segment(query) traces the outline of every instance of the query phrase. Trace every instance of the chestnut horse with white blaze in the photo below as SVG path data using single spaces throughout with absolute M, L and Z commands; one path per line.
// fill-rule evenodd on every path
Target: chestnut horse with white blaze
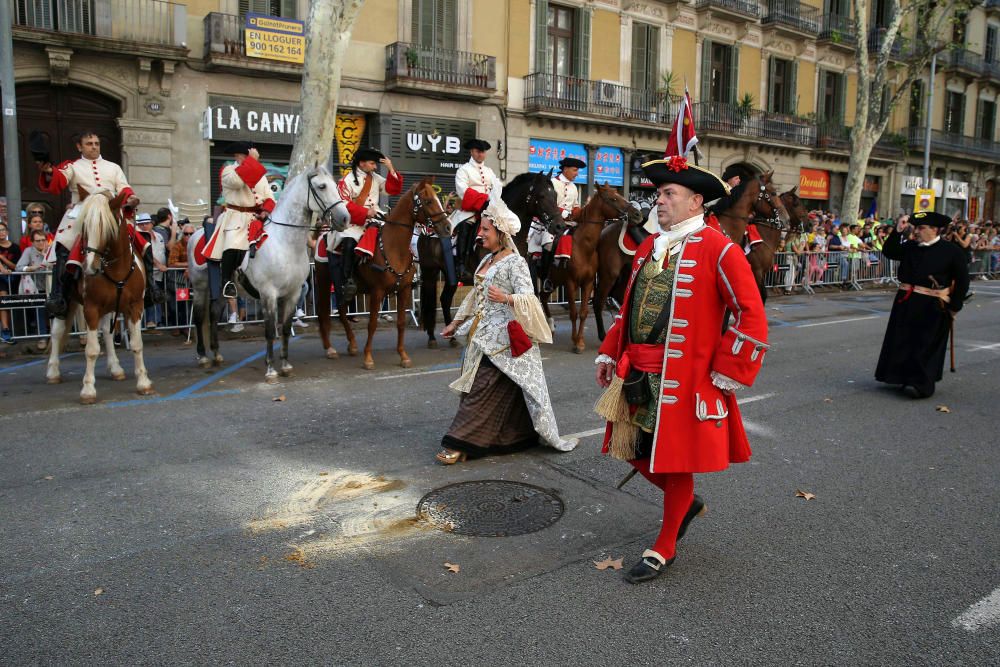
M 122 195 L 110 202 L 110 193 L 104 191 L 88 195 L 82 204 L 78 218 L 86 250 L 83 275 L 71 292 L 67 294 L 68 308 L 66 319 L 53 319 L 47 377 L 49 383 L 61 383 L 59 357 L 66 344 L 70 327 L 81 307 L 86 324 L 86 366 L 80 398 L 83 405 L 96 403 L 95 367 L 100 351 L 98 329 L 103 334 L 109 373 L 114 380 L 125 380 L 125 374 L 119 363 L 111 335 L 111 326 L 119 313 L 124 316 L 134 357 L 138 395 L 151 395 L 154 390 L 144 364 L 141 323 L 144 307 L 145 276 L 142 261 L 134 253 L 126 219 L 121 210 L 124 200 Z

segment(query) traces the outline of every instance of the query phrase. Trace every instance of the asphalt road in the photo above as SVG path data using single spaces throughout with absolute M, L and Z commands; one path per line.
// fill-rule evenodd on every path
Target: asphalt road
M 420 333 L 408 330 L 414 369 L 395 366 L 394 332 L 379 330 L 375 372 L 364 372 L 357 357 L 326 360 L 314 335 L 301 335 L 291 347 L 296 375 L 275 386 L 264 385 L 260 340 L 228 336 L 221 369 L 197 369 L 191 349 L 164 335 L 147 337 L 147 362 L 158 396 L 137 400 L 133 381 L 114 383 L 98 365 L 98 406 L 77 405 L 83 356 L 66 356 L 64 385 L 45 385 L 44 364 L 29 356 L 0 360 L 0 605 L 0 664 L 188 664 L 192 663 L 389 665 L 846 664 L 999 664 L 1000 656 L 1000 450 L 996 433 L 1000 366 L 1000 284 L 976 283 L 977 296 L 958 320 L 958 374 L 947 374 L 933 399 L 914 402 L 872 380 L 891 295 L 873 292 L 775 299 L 768 303 L 773 347 L 756 385 L 741 398 L 754 458 L 723 473 L 696 476 L 696 489 L 711 509 L 691 526 L 667 575 L 652 583 L 630 587 L 617 571 L 593 566 L 607 557 L 633 562 L 657 533 L 660 500 L 640 477 L 615 492 L 626 465 L 600 456 L 598 436 L 586 435 L 572 454 L 541 450 L 443 468 L 432 459 L 458 403 L 446 384 L 457 376 L 460 349 L 424 349 Z M 562 519 L 542 531 L 514 537 L 467 537 L 413 520 L 421 496 L 451 482 L 487 479 L 521 481 L 551 490 L 565 504 Z M 593 354 L 571 355 L 564 320 L 553 344 L 542 352 L 559 427 L 568 434 L 595 431 Z

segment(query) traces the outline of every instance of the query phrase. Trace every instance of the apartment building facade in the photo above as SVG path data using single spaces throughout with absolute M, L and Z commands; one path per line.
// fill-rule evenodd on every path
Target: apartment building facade
M 853 57 L 857 36 L 851 34 L 846 0 L 670 0 L 666 2 L 619 0 L 368 0 L 352 36 L 339 104 L 337 155 L 346 158 L 354 145 L 379 145 L 407 175 L 434 174 L 447 192 L 457 166 L 468 158 L 461 143 L 476 135 L 495 145 L 489 159 L 504 179 L 529 169 L 549 169 L 564 155 L 583 156 L 591 167 L 580 180 L 610 183 L 636 197 L 653 196 L 638 167 L 644 156 L 661 154 L 685 83 L 693 99 L 704 164 L 719 172 L 736 162 L 771 171 L 783 190 L 803 183 L 811 204 L 838 210 L 848 161 L 847 127 L 853 122 L 856 87 Z M 212 202 L 225 143 L 237 137 L 253 140 L 278 173 L 290 154 L 299 116 L 300 65 L 246 54 L 245 25 L 248 12 L 304 20 L 309 0 L 15 0 L 15 67 L 21 140 L 34 128 L 48 132 L 59 157 L 72 156 L 72 136 L 86 125 L 103 134 L 106 158 L 122 160 L 133 185 L 148 204 Z M 996 64 L 1000 12 L 992 0 L 969 15 L 961 49 L 944 54 L 936 76 L 932 168 L 942 190 L 941 211 L 960 203 L 969 214 L 990 217 L 995 209 L 996 108 L 1000 69 Z M 864 206 L 877 198 L 882 214 L 912 203 L 913 178 L 921 162 L 917 144 L 924 117 L 912 115 L 929 88 L 925 81 L 894 114 L 892 131 L 874 151 L 866 176 Z M 39 200 L 29 153 L 22 144 L 24 200 Z

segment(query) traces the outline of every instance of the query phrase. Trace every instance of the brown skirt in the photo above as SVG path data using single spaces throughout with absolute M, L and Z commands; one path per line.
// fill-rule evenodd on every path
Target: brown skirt
M 448 449 L 465 452 L 469 458 L 510 453 L 538 445 L 538 439 L 520 387 L 491 363 L 487 357 L 483 355 L 470 391 L 462 396 L 458 411 L 448 432 L 442 439 L 442 445 Z

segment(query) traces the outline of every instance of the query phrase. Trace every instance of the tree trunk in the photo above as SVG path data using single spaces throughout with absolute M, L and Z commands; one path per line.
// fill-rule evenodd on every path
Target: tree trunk
M 852 133 L 852 145 L 840 214 L 841 223 L 847 222 L 852 224 L 857 220 L 863 186 L 870 154 L 880 133 L 858 127 Z
M 307 25 L 307 42 L 301 92 L 301 123 L 293 148 L 288 177 L 291 178 L 316 163 L 325 164 L 329 161 L 333 146 L 338 98 L 344 60 L 351 38 L 354 25 L 364 4 L 364 0 L 312 0 Z

